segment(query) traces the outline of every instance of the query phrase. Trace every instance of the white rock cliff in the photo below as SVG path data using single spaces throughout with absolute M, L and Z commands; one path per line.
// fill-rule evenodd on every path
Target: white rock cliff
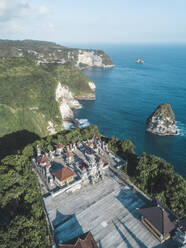
M 89 82 L 89 86 L 93 92 L 94 91 L 96 90 L 96 86 L 95 83 L 91 82 Z
M 80 106 L 79 102 L 73 97 L 71 92 L 67 86 L 62 86 L 60 82 L 59 82 L 57 87 L 56 90 L 56 100 L 59 104 L 61 116 L 63 121 L 67 120 L 75 118 L 72 110 L 74 108 L 79 108 Z
M 105 65 L 103 62 L 103 60 L 102 55 L 97 55 L 95 51 L 89 51 L 83 50 L 79 50 L 78 58 L 77 62 L 77 66 L 80 66 L 80 64 L 83 64 L 90 67 L 97 67 L 110 68 L 114 66 L 115 65 Z

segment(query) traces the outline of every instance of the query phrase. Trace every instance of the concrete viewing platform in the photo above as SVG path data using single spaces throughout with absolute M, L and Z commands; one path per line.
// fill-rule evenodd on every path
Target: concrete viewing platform
M 157 240 L 153 235 L 140 221 L 140 215 L 136 208 L 140 208 L 145 204 L 142 197 L 137 193 L 133 193 L 129 188 L 119 181 L 117 177 L 110 172 L 108 172 L 109 175 L 102 181 L 93 185 L 90 184 L 84 187 L 80 190 L 70 194 L 62 193 L 54 197 L 50 196 L 44 199 L 45 204 L 49 219 L 54 228 L 54 232 L 57 243 L 66 241 L 90 230 L 99 248 L 155 248 L 166 247 Z

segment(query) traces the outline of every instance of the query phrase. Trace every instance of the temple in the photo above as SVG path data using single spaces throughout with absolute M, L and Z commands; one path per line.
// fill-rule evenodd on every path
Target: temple
M 77 237 L 62 244 L 59 244 L 59 247 L 62 248 L 98 248 L 98 247 L 94 239 L 92 234 L 90 233 L 92 232 L 88 232 L 86 233 L 85 233 Z
M 69 183 L 73 181 L 75 176 L 76 176 L 75 172 L 71 169 L 68 167 L 63 167 L 62 169 L 58 171 L 53 173 L 54 178 L 61 186 Z
M 177 225 L 177 216 L 176 216 L 172 213 L 159 202 L 157 200 L 153 200 L 150 206 L 149 205 L 139 209 L 139 211 L 142 215 L 141 220 L 144 225 L 151 231 L 156 238 L 158 238 L 160 242 L 163 242 L 171 237 L 172 232 L 176 229 Z

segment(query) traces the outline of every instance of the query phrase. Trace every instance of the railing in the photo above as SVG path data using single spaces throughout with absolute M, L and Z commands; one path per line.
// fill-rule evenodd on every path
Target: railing
M 123 181 L 129 186 L 132 188 L 133 188 L 142 195 L 148 200 L 150 201 L 153 200 L 149 197 L 142 191 L 130 181 L 129 177 L 120 170 L 115 169 L 113 166 L 109 166 L 110 170 L 115 173 L 118 177 L 119 178 Z

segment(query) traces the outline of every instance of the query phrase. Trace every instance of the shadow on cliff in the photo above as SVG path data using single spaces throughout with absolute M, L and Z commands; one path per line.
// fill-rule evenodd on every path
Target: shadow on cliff
M 1 159 L 8 155 L 17 153 L 17 151 L 22 149 L 27 145 L 41 138 L 36 134 L 27 130 L 19 130 L 21 131 L 14 132 L 6 135 L 0 138 L 0 159 Z

